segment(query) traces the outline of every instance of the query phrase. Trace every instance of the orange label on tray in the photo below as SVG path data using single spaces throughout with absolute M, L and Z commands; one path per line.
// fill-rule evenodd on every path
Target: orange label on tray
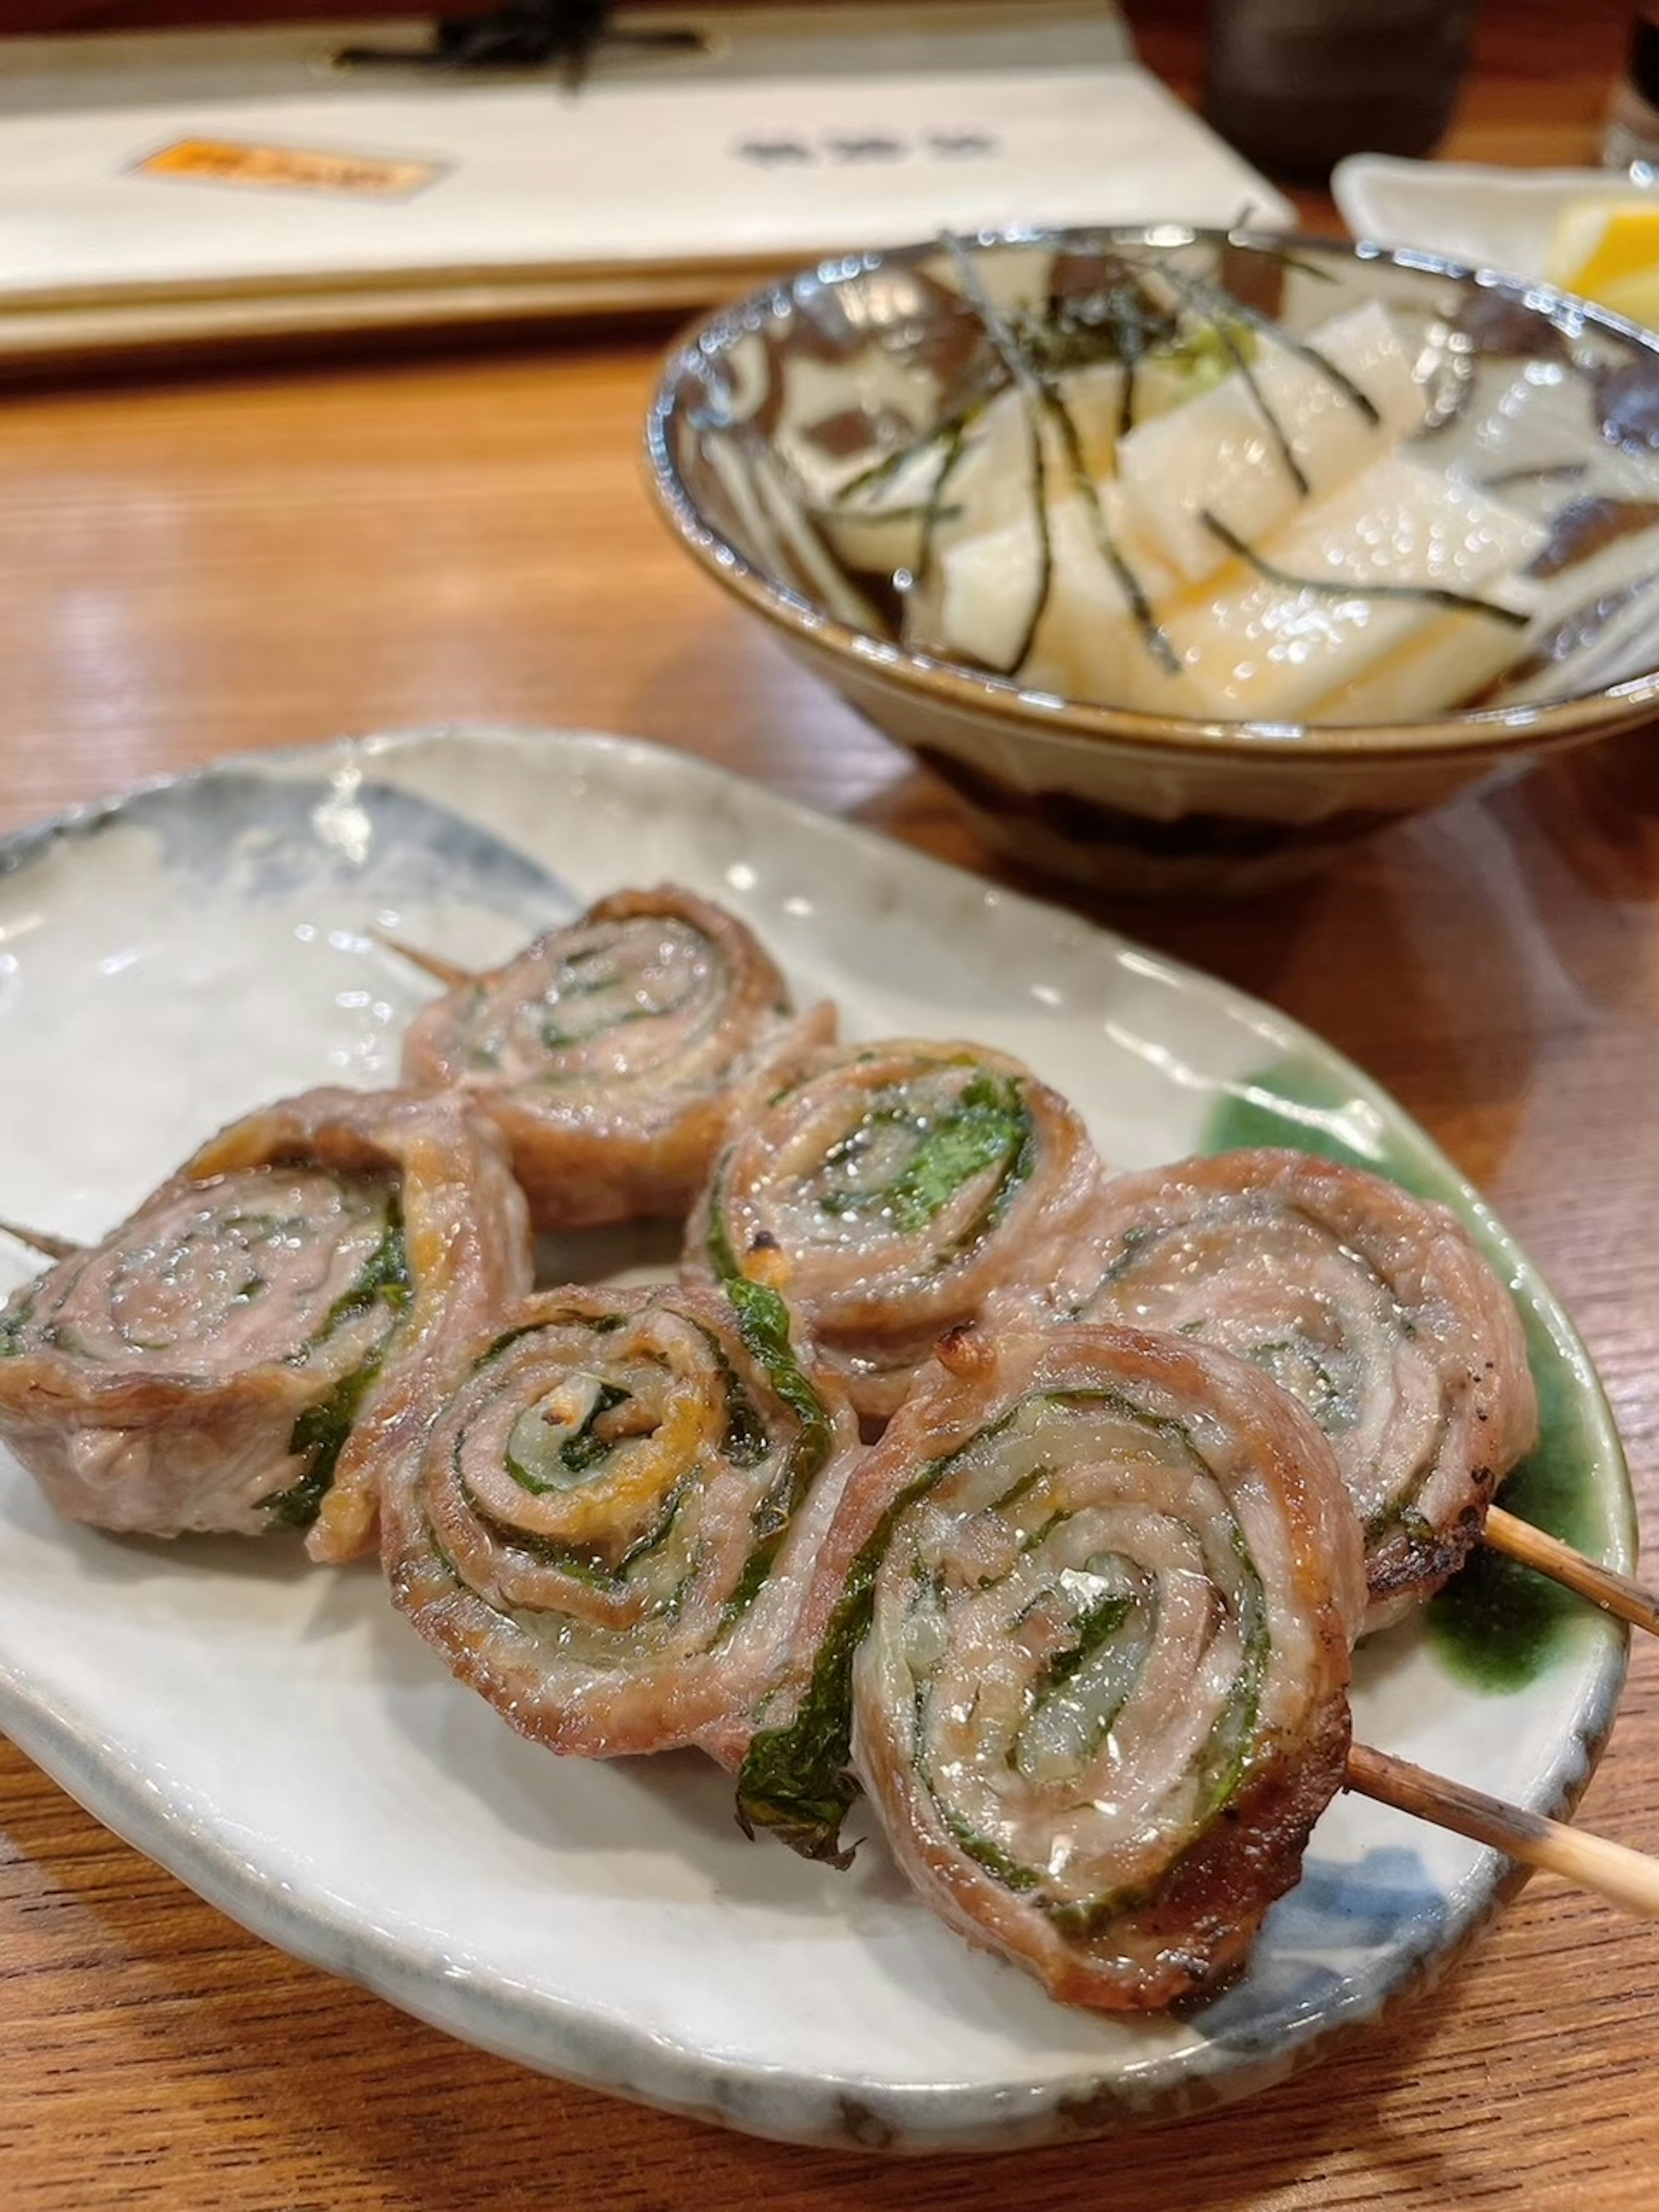
M 442 174 L 443 164 L 392 159 L 317 149 L 283 147 L 203 138 L 186 138 L 158 150 L 137 164 L 135 173 L 242 188 L 314 191 L 386 199 L 408 198 Z

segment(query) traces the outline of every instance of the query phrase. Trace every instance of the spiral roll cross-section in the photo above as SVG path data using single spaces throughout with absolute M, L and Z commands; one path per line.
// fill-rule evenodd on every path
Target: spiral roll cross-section
M 372 1540 L 377 1500 L 363 1454 L 391 1414 L 403 1368 L 416 1358 L 429 1367 L 529 1287 L 530 1243 L 525 1209 L 498 1139 L 459 1101 L 329 1088 L 263 1109 L 221 1132 L 99 1245 L 72 1254 L 14 1295 L 0 1317 L 0 1433 L 64 1516 L 112 1529 L 152 1534 L 307 1528 L 314 1557 L 349 1558 Z
M 1042 1285 L 1052 1278 L 1097 1184 L 1100 1165 L 1079 1115 L 1017 1060 L 975 1044 L 902 1040 L 821 1053 L 732 1137 L 690 1222 L 684 1265 L 688 1274 L 728 1279 L 748 1274 L 780 1281 L 809 1326 L 821 1357 L 844 1377 L 860 1414 L 879 1420 L 899 1406 L 942 1333 L 976 1318 L 994 1287 Z
M 1104 1184 L 1072 1263 L 1069 1291 L 1078 1314 L 1213 1343 L 1251 1360 L 1307 1407 L 1331 1442 L 1364 1528 L 1371 1605 L 1366 1628 L 1381 1627 L 1429 1595 L 1456 1570 L 1477 1540 L 1496 1485 L 1536 1441 L 1538 1410 L 1520 1316 L 1509 1293 L 1453 1213 L 1364 1170 L 1292 1151 L 1243 1150 L 1115 1178 Z
M 753 1285 L 732 1297 L 711 1288 L 560 1289 L 529 1300 L 477 1353 L 417 1449 L 395 1459 L 385 1482 L 383 1554 L 396 1602 L 425 1638 L 519 1730 L 560 1752 L 601 1758 L 697 1743 L 729 1765 L 743 1756 L 756 1707 L 782 1682 L 810 1568 L 857 1451 L 856 1424 L 842 1393 L 811 1376 L 796 1355 L 781 1300 Z
M 541 937 L 510 963 L 448 991 L 416 1017 L 404 1042 L 404 1079 L 418 1085 L 464 1087 L 503 1130 L 538 1227 L 564 1230 L 687 1211 L 706 1176 L 744 1086 L 775 1070 L 780 1079 L 836 1032 L 834 1010 L 825 1003 L 797 1015 L 780 972 L 745 926 L 715 905 L 678 889 L 667 887 L 603 898 L 571 925 Z
M 1365 1599 L 1358 1527 L 1328 1444 L 1302 1410 L 1255 1370 L 1220 1352 L 1103 1325 L 1081 1324 L 977 1341 L 914 1395 L 848 1486 L 801 1625 L 814 1656 L 807 1686 L 756 1736 L 739 1781 L 747 1815 L 827 1856 L 831 1828 L 852 1794 L 836 1765 L 851 1759 L 902 1869 L 960 1934 L 1032 1971 L 1060 2001 L 1104 2008 L 1153 2008 L 1213 1988 L 1241 1963 L 1270 1902 L 1296 1881 L 1310 1826 L 1341 1781 L 1349 1740 L 1349 1653 Z

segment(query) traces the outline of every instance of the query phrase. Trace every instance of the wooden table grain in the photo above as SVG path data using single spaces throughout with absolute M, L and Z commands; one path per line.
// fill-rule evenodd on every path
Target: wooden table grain
M 1046 2208 L 1567 2207 L 1648 2212 L 1659 2170 L 1652 2039 L 1659 2019 L 1659 1932 L 1536 1879 L 1442 1990 L 1255 2104 L 1121 2142 L 1016 2159 L 894 2164 L 766 2146 L 543 2081 L 461 2045 L 252 1939 L 96 1826 L 13 1748 L 0 1746 L 0 2203 L 12 2212 L 405 2212 L 600 2206 L 629 2212 L 766 2202 L 776 2212 L 1046 2212 Z M 660 334 L 544 341 L 531 349 L 105 383 L 10 394 L 0 408 L 0 827 L 166 769 L 343 732 L 462 720 L 612 726 L 700 750 L 789 793 L 971 866 L 1000 872 L 939 787 L 781 656 L 684 562 L 647 511 L 635 450 Z M 1488 1191 L 1576 1313 L 1615 1403 L 1652 1534 L 1659 1505 L 1659 735 L 1649 730 L 1385 838 L 1335 875 L 1244 907 L 1092 910 L 1283 1006 L 1371 1069 Z M 1514 0 L 1482 19 L 1476 71 L 1449 151 L 1516 161 L 1584 160 L 1623 33 L 1619 7 Z M 1622 1718 L 1582 1819 L 1632 1844 L 1659 1848 L 1659 1653 L 1638 1650 Z M 1149 58 L 1186 88 L 1199 67 L 1194 22 L 1151 6 L 1139 11 Z

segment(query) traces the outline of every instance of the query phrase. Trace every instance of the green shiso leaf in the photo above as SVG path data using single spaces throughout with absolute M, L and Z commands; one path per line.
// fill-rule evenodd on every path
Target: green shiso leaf
M 912 1235 L 924 1228 L 965 1183 L 990 1167 L 1015 1164 L 1030 1132 L 1030 1119 L 1018 1081 L 982 1073 L 974 1077 L 954 1105 L 933 1121 L 909 1160 L 891 1182 L 879 1190 L 836 1192 L 820 1201 L 825 1211 L 839 1214 L 878 1208 L 900 1234 Z

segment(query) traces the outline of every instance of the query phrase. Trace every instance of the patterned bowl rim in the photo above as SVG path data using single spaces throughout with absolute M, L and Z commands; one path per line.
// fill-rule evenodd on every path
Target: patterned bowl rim
M 1327 726 L 1296 722 L 1185 719 L 1066 700 L 905 647 L 842 622 L 814 600 L 764 574 L 711 523 L 698 504 L 674 457 L 674 426 L 690 414 L 699 374 L 744 337 L 789 319 L 803 299 L 888 268 L 914 265 L 938 253 L 938 240 L 828 258 L 767 285 L 695 323 L 669 353 L 645 421 L 645 451 L 650 485 L 670 527 L 709 574 L 738 599 L 811 650 L 843 662 L 860 681 L 956 709 L 970 719 L 1054 738 L 1199 756 L 1374 764 L 1378 758 L 1522 751 L 1577 743 L 1637 723 L 1659 705 L 1659 669 L 1558 702 L 1476 709 L 1423 720 Z M 1659 362 L 1659 334 L 1548 285 L 1422 251 L 1261 231 L 1152 223 L 1137 225 L 992 227 L 966 235 L 978 251 L 1124 246 L 1172 250 L 1205 245 L 1387 265 L 1499 296 L 1571 337 L 1589 326 Z

